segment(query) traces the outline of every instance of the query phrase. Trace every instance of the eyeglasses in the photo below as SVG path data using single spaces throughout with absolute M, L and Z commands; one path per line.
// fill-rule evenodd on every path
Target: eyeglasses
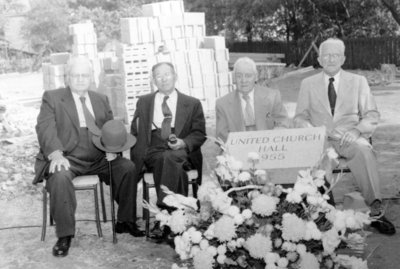
M 169 79 L 173 77 L 175 75 L 172 73 L 165 73 L 167 74 L 159 75 L 154 76 L 154 79 L 158 81 L 160 81 L 164 79 Z
M 77 79 L 81 78 L 83 79 L 87 79 L 91 78 L 91 74 L 70 74 L 69 76 L 73 79 Z
M 336 60 L 342 57 L 344 55 L 338 54 L 324 54 L 320 56 L 323 60 L 327 60 L 331 59 Z
M 250 79 L 254 77 L 256 75 L 252 73 L 235 73 L 235 78 L 238 79 Z

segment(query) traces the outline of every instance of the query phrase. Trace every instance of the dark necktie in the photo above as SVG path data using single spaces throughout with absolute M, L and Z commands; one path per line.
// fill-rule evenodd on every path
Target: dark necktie
M 92 134 L 96 136 L 100 136 L 101 135 L 101 131 L 100 130 L 95 123 L 95 119 L 94 118 L 88 109 L 88 108 L 86 105 L 86 98 L 82 96 L 80 97 L 79 97 L 82 104 L 82 106 L 84 114 L 87 127 Z
M 168 138 L 171 133 L 171 132 L 172 112 L 168 106 L 167 102 L 166 102 L 169 97 L 170 96 L 164 96 L 164 98 L 162 104 L 162 112 L 164 116 L 164 118 L 161 127 L 161 137 L 164 139 L 168 139 Z
M 254 113 L 252 107 L 250 98 L 248 94 L 243 94 L 243 98 L 246 102 L 244 117 L 245 126 L 250 126 L 255 124 L 255 120 Z
M 337 97 L 335 89 L 333 82 L 334 82 L 334 78 L 332 76 L 330 79 L 329 77 L 328 92 L 328 96 L 331 110 L 332 116 L 334 116 L 334 112 L 335 108 L 336 100 Z

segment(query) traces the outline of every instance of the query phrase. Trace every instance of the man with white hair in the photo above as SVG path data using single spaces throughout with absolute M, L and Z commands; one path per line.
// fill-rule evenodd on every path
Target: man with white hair
M 381 207 L 381 183 L 378 173 L 376 157 L 372 147 L 368 140 L 377 127 L 380 115 L 366 79 L 362 76 L 344 71 L 341 67 L 345 61 L 345 46 L 342 40 L 334 38 L 330 38 L 320 44 L 318 61 L 323 68 L 322 72 L 307 78 L 302 81 L 300 88 L 294 122 L 295 128 L 326 126 L 328 142 L 335 148 L 339 155 L 347 158 L 347 163 L 353 174 L 357 185 L 361 191 L 365 200 L 371 207 L 371 216 L 377 216 L 377 220 L 370 224 L 383 234 L 395 234 L 395 227 L 383 215 Z
M 241 57 L 235 63 L 233 73 L 236 86 L 236 90 L 220 98 L 216 102 L 216 136 L 226 142 L 229 133 L 243 131 L 268 130 L 278 127 L 283 128 L 289 127 L 287 112 L 281 101 L 281 96 L 279 90 L 263 87 L 256 84 L 258 78 L 258 74 L 255 62 L 251 59 L 247 57 Z
M 74 187 L 72 181 L 76 176 L 92 174 L 97 174 L 101 180 L 109 184 L 109 172 L 107 160 L 112 162 L 113 191 L 115 200 L 119 204 L 117 216 L 116 233 L 129 233 L 134 237 L 144 236 L 144 232 L 138 229 L 135 222 L 136 218 L 133 207 L 136 188 L 134 178 L 136 174 L 135 166 L 132 162 L 113 153 L 107 153 L 97 148 L 92 141 L 92 137 L 100 137 L 102 133 L 101 129 L 106 122 L 114 118 L 106 96 L 89 90 L 92 84 L 93 78 L 92 66 L 90 61 L 87 57 L 77 56 L 70 59 L 67 68 L 67 75 L 68 87 L 44 92 L 36 127 L 40 151 L 36 158 L 35 169 L 36 176 L 33 182 L 35 184 L 46 178 L 46 188 L 50 195 L 50 213 L 55 221 L 56 233 L 58 240 L 53 249 L 53 255 L 57 257 L 67 256 L 71 241 L 75 234 L 75 213 L 77 205 Z M 119 141 L 120 145 L 124 145 L 124 141 Z

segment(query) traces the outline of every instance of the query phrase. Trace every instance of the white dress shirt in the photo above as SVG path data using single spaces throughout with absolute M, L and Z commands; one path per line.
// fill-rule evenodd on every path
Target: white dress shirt
M 76 107 L 78 115 L 80 128 L 81 127 L 87 127 L 85 118 L 83 110 L 82 103 L 80 99 L 80 95 L 79 95 L 76 93 L 72 92 L 72 94 Z M 92 114 L 93 118 L 95 118 L 94 112 L 93 109 L 90 98 L 89 97 L 88 92 L 87 92 L 82 96 L 86 98 L 85 99 L 86 106 L 87 106 L 90 113 Z
M 162 122 L 164 120 L 164 116 L 162 110 L 162 105 L 164 98 L 165 94 L 162 93 L 158 91 L 155 96 L 153 120 L 152 129 L 161 128 Z M 169 96 L 169 97 L 166 102 L 168 106 L 171 111 L 172 115 L 171 128 L 174 128 L 175 118 L 176 114 L 177 100 L 178 96 L 176 90 L 174 90 Z

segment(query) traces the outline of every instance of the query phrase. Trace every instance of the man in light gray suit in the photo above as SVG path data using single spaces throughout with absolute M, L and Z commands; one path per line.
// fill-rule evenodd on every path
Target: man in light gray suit
M 237 90 L 227 94 L 216 101 L 216 136 L 224 141 L 227 139 L 229 132 L 249 131 L 260 130 L 267 130 L 277 128 L 289 128 L 287 112 L 282 103 L 279 90 L 277 90 L 257 85 L 258 75 L 255 62 L 251 58 L 244 57 L 238 59 L 234 65 L 234 77 Z
M 381 183 L 378 173 L 376 157 L 372 147 L 368 140 L 376 128 L 380 117 L 376 104 L 365 77 L 344 71 L 341 67 L 345 60 L 345 46 L 343 40 L 331 38 L 320 44 L 318 61 L 323 68 L 323 72 L 304 79 L 301 84 L 294 121 L 295 127 L 326 126 L 328 141 L 336 150 L 339 154 L 347 159 L 347 163 L 353 174 L 357 185 L 361 191 L 365 200 L 371 207 L 371 216 L 382 216 L 370 224 L 380 232 L 386 234 L 395 234 L 395 227 L 382 215 L 381 202 Z

